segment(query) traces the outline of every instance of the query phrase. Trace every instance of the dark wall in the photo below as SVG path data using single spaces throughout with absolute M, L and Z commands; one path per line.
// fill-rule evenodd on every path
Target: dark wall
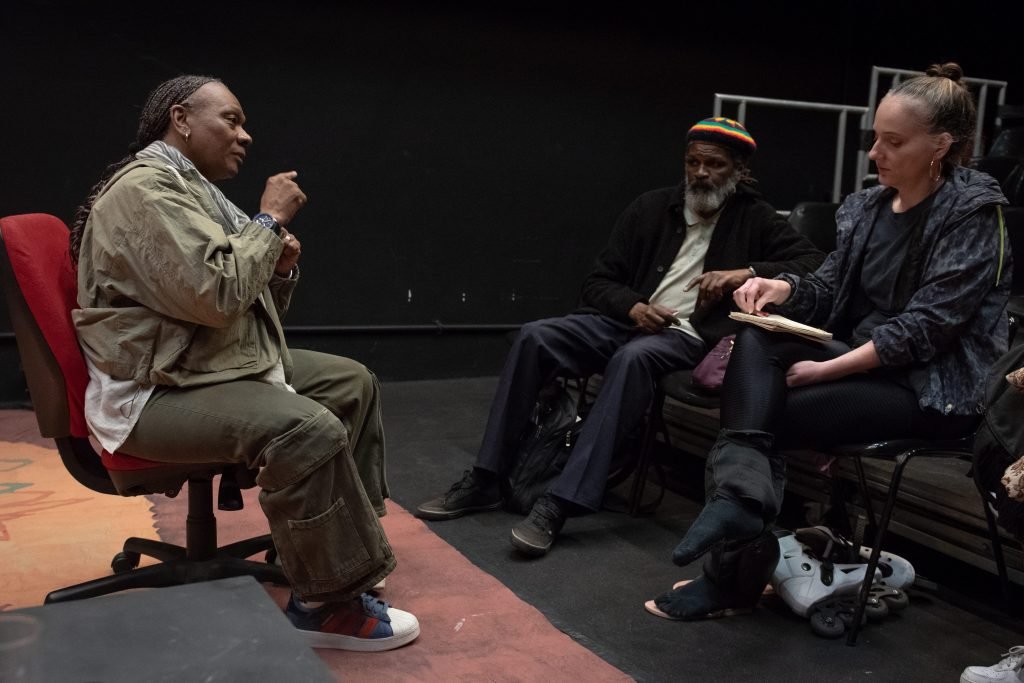
M 160 21 L 138 5 L 91 4 L 77 9 L 50 2 L 24 2 L 4 8 L 3 123 L 0 127 L 0 214 L 43 211 L 68 219 L 104 166 L 122 156 L 132 139 L 140 105 L 155 83 L 183 72 L 217 74 L 233 89 L 245 108 L 255 142 L 241 176 L 223 185 L 231 199 L 254 214 L 267 175 L 292 168 L 311 201 L 292 226 L 304 244 L 302 287 L 287 322 L 296 327 L 398 326 L 406 329 L 308 331 L 295 337 L 328 350 L 352 353 L 391 378 L 495 373 L 500 366 L 507 329 L 530 319 L 563 313 L 573 306 L 582 278 L 622 209 L 642 191 L 679 182 L 684 135 L 691 123 L 711 114 L 714 92 L 865 105 L 871 65 L 921 69 L 932 61 L 959 60 L 971 76 L 1010 80 L 1009 102 L 1023 86 L 1020 60 L 1010 60 L 998 17 L 933 15 L 925 17 L 881 3 L 754 4 L 630 3 L 615 11 L 551 3 L 481 10 L 450 3 L 324 3 L 297 1 L 159 6 Z M 833 119 L 752 108 L 746 119 L 761 148 L 753 167 L 769 200 L 782 209 L 804 199 L 826 199 L 831 188 Z M 496 327 L 452 332 L 450 325 Z

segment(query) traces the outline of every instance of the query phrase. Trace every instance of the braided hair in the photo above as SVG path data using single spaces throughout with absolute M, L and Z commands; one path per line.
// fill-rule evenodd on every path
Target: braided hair
M 84 229 L 94 203 L 102 190 L 115 173 L 136 159 L 136 153 L 155 141 L 163 138 L 170 124 L 170 110 L 173 105 L 182 104 L 203 85 L 212 82 L 221 82 L 218 78 L 198 75 L 182 75 L 161 83 L 148 96 L 140 116 L 138 129 L 135 141 L 128 148 L 128 154 L 121 159 L 107 166 L 98 182 L 93 186 L 87 199 L 76 209 L 70 233 L 70 256 L 73 263 L 77 264 L 79 256 Z

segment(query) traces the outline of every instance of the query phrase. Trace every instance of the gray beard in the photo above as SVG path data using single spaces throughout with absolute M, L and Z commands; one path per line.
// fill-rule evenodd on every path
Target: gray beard
M 718 211 L 729 197 L 734 193 L 739 181 L 739 174 L 734 174 L 720 187 L 709 189 L 696 188 L 688 184 L 685 191 L 685 199 L 686 207 L 692 212 L 703 217 L 711 216 Z

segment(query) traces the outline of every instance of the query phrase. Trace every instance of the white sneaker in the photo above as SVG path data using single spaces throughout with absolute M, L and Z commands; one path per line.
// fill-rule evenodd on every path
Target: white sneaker
M 1024 673 L 1021 672 L 1024 665 L 1024 646 L 1013 646 L 1008 652 L 1003 654 L 1003 660 L 991 666 L 968 666 L 960 676 L 960 683 L 1024 683 Z
M 327 603 L 313 608 L 302 604 L 292 595 L 285 610 L 285 615 L 304 636 L 306 641 L 311 647 L 368 652 L 386 651 L 400 647 L 416 639 L 420 632 L 418 621 L 413 614 L 392 607 L 364 592 L 359 598 L 342 603 Z

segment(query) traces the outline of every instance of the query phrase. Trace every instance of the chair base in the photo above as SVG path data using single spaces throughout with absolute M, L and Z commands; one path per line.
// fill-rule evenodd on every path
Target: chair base
M 188 559 L 188 550 L 184 547 L 149 539 L 130 538 L 125 541 L 124 551 L 114 558 L 115 574 L 50 592 L 43 603 L 48 604 L 95 597 L 134 588 L 157 588 L 245 575 L 252 576 L 259 581 L 287 585 L 287 580 L 279 566 L 264 562 L 245 559 L 257 553 L 272 550 L 274 546 L 271 536 L 267 534 L 228 545 L 217 549 L 212 557 L 201 559 Z M 161 563 L 136 569 L 141 554 L 161 559 Z

